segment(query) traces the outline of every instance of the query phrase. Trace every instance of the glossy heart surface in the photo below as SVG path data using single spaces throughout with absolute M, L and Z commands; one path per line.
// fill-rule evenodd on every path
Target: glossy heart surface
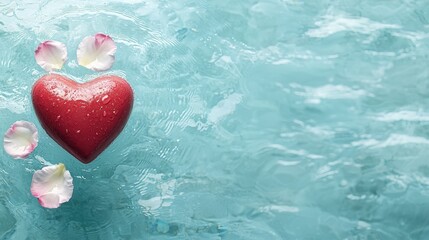
M 57 143 L 80 161 L 86 164 L 91 162 L 113 142 L 123 129 L 128 119 L 132 109 L 133 103 L 133 92 L 131 87 L 126 80 L 117 76 L 102 76 L 85 83 L 78 83 L 64 76 L 56 74 L 50 74 L 42 77 L 35 82 L 32 92 L 32 101 L 37 116 L 42 126 L 50 137 L 54 139 Z

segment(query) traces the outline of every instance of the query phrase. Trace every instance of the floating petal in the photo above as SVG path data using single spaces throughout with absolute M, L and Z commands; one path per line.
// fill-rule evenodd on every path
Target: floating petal
M 44 42 L 40 44 L 35 51 L 35 57 L 36 61 L 41 67 L 47 71 L 60 70 L 67 59 L 67 50 L 65 44 L 57 41 L 53 41 L 49 40 Z
M 89 36 L 83 39 L 78 48 L 77 53 L 77 57 L 79 65 L 83 66 L 89 69 L 96 71 L 104 71 L 110 69 L 114 63 L 116 50 L 116 46 L 114 42 L 110 36 L 103 34 L 99 33 L 94 36 Z
M 72 196 L 73 192 L 73 180 L 69 171 L 65 168 L 64 164 L 54 165 L 48 166 L 36 171 L 33 176 L 31 187 L 31 192 L 34 197 L 38 198 L 39 202 L 42 207 L 49 208 L 58 208 L 61 204 L 69 201 Z
M 7 153 L 16 159 L 21 159 L 25 158 L 37 147 L 38 143 L 38 133 L 37 129 L 33 123 L 25 121 L 17 121 L 7 130 L 4 136 L 4 148 Z

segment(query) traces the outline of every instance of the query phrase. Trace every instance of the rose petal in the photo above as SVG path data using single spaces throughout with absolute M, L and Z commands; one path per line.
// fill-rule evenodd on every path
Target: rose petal
M 97 71 L 104 71 L 110 69 L 114 63 L 116 50 L 116 46 L 114 42 L 110 36 L 103 34 L 99 33 L 94 36 L 85 37 L 79 45 L 77 53 L 78 64 L 92 70 Z
M 33 123 L 25 121 L 17 121 L 7 130 L 4 136 L 4 148 L 7 153 L 16 159 L 21 159 L 25 158 L 37 147 L 38 143 L 38 133 L 37 129 Z
M 41 67 L 47 71 L 57 70 L 61 69 L 63 65 L 67 59 L 67 50 L 65 44 L 57 41 L 53 41 L 49 40 L 41 43 L 35 51 L 35 57 L 36 61 Z
M 33 196 L 39 199 L 39 203 L 44 207 L 49 208 L 55 208 L 59 207 L 63 203 L 68 202 L 72 196 L 74 187 L 72 178 L 69 171 L 68 172 L 63 164 L 54 165 L 48 166 L 36 171 L 33 176 L 31 187 L 31 192 Z

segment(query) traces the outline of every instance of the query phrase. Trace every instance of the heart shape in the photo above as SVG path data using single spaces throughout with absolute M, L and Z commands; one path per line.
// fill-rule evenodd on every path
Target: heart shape
M 32 101 L 37 116 L 42 126 L 50 137 L 54 139 L 57 143 L 79 160 L 86 164 L 91 162 L 110 145 L 123 129 L 129 117 L 133 104 L 133 92 L 131 87 L 126 80 L 117 76 L 102 76 L 85 83 L 78 83 L 64 76 L 56 74 L 50 74 L 42 77 L 34 84 L 32 92 Z

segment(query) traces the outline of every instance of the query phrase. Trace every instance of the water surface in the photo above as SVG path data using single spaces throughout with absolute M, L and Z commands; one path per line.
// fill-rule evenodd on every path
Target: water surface
M 428 50 L 429 6 L 425 0 L 248 0 L 232 1 L 185 0 L 175 1 L 159 0 L 51 1 L 21 0 L 0 3 L 0 132 L 4 132 L 15 120 L 28 120 L 36 123 L 40 130 L 40 145 L 26 161 L 14 161 L 0 148 L 0 238 L 5 239 L 320 239 L 426 239 L 429 234 L 429 164 L 429 85 Z M 31 85 L 45 72 L 35 63 L 33 52 L 40 42 L 49 39 L 65 42 L 68 47 L 69 60 L 61 73 L 79 81 L 86 81 L 99 75 L 76 65 L 76 49 L 82 38 L 98 32 L 109 34 L 116 41 L 118 48 L 114 67 L 105 74 L 116 74 L 126 78 L 135 89 L 135 105 L 130 119 L 123 133 L 97 160 L 88 165 L 83 165 L 62 149 L 40 128 L 30 101 Z M 70 202 L 55 210 L 42 209 L 29 192 L 32 173 L 47 162 L 54 163 L 64 162 L 74 177 L 75 192 Z

